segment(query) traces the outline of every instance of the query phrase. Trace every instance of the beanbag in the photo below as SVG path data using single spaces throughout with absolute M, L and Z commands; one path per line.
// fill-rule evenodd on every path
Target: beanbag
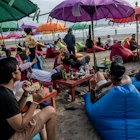
M 54 58 L 55 56 L 54 52 L 52 51 L 55 49 L 51 48 L 49 48 L 47 49 L 46 58 Z
M 59 41 L 57 44 L 58 48 L 61 49 L 61 47 L 65 47 L 66 49 L 66 46 L 62 43 Z
M 120 45 L 122 44 L 119 43 L 117 43 L 113 46 L 112 47 L 110 55 L 110 60 L 112 60 L 113 56 L 118 55 L 120 55 L 125 63 L 126 62 L 133 60 L 133 52 L 130 50 Z
M 132 77 L 131 79 L 132 83 L 137 89 L 140 93 L 140 81 L 137 80 L 136 77 Z
M 46 51 L 38 51 L 38 50 L 35 52 L 39 55 L 46 55 Z
M 79 53 L 76 53 L 76 57 L 79 58 L 83 57 L 83 54 Z
M 35 135 L 32 140 L 41 140 L 40 135 L 39 133 Z
M 95 52 L 105 51 L 105 49 L 103 48 L 98 46 L 94 46 L 95 50 Z M 93 48 L 87 48 L 87 53 L 93 53 Z
M 14 47 L 10 47 L 10 49 L 9 47 L 10 51 L 15 51 L 17 49 Z
M 139 140 L 140 138 L 140 94 L 138 90 L 136 89 L 134 85 L 130 84 L 126 84 L 126 85 L 115 87 L 100 99 L 94 103 L 92 104 L 90 100 L 90 94 L 88 93 L 84 95 L 84 97 L 86 108 L 87 114 L 91 122 L 104 140 Z
M 37 54 L 36 53 L 36 57 L 39 62 L 40 62 L 40 66 L 42 70 L 44 69 L 44 65 L 39 55 Z M 39 69 L 37 65 L 37 63 L 35 63 L 33 67 L 35 69 Z M 28 62 L 30 62 L 30 58 L 28 58 Z
M 77 42 L 79 43 L 76 43 L 76 46 L 77 52 L 82 51 L 83 51 L 84 47 L 85 49 L 85 44 L 84 46 L 81 42 Z

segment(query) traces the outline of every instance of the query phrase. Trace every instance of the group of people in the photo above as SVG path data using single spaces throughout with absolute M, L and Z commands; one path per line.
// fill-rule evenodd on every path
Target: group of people
M 89 49 L 93 48 L 93 44 L 106 49 L 110 49 L 108 48 L 111 47 L 114 43 L 114 42 L 113 38 L 109 35 L 108 34 L 107 39 L 105 43 L 104 44 L 101 40 L 101 36 L 100 38 L 99 36 L 97 42 L 95 39 L 93 43 L 93 40 L 92 40 L 90 35 L 88 35 L 86 42 L 87 49 L 88 47 Z
M 31 35 L 32 33 L 31 29 L 25 29 L 27 36 L 25 40 L 26 48 L 26 52 L 22 51 L 22 48 L 17 48 L 17 53 L 15 57 L 11 57 L 11 55 L 5 57 L 0 60 L 0 94 L 1 92 L 0 101 L 0 109 L 1 113 L 0 118 L 0 138 L 4 140 L 11 139 L 9 140 L 24 139 L 22 140 L 32 139 L 35 134 L 40 133 L 43 140 L 55 140 L 56 119 L 56 115 L 55 110 L 51 107 L 46 107 L 42 110 L 38 109 L 38 106 L 47 93 L 45 91 L 43 87 L 40 89 L 35 89 L 31 91 L 31 83 L 28 81 L 21 81 L 21 73 L 26 71 L 27 77 L 29 79 L 35 79 L 39 81 L 49 82 L 53 79 L 54 80 L 58 78 L 62 78 L 62 72 L 64 68 L 63 65 L 67 65 L 77 69 L 83 68 L 87 62 L 88 64 L 90 60 L 90 56 L 85 56 L 82 60 L 77 59 L 75 55 L 68 53 L 74 50 L 71 49 L 71 45 L 67 47 L 69 51 L 65 51 L 59 55 L 64 57 L 59 65 L 59 66 L 53 68 L 51 72 L 48 72 L 44 70 L 38 69 L 33 68 L 34 64 L 38 62 L 36 58 L 36 48 L 37 42 L 33 39 Z M 33 100 L 27 112 L 22 114 L 22 110 L 26 103 L 28 96 L 32 92 Z M 14 94 L 19 88 L 19 83 L 24 92 L 19 101 L 17 101 Z M 68 37 L 72 38 L 73 42 L 72 46 L 74 46 L 74 37 L 70 32 L 70 36 L 65 38 L 65 42 L 70 43 Z M 28 57 L 30 58 L 30 62 L 27 61 Z
M 14 91 L 16 92 L 17 88 L 15 88 L 18 82 L 21 83 L 21 72 L 26 71 L 27 77 L 29 79 L 35 79 L 39 81 L 49 82 L 58 78 L 62 78 L 62 73 L 64 69 L 64 65 L 70 66 L 77 70 L 84 69 L 86 65 L 90 62 L 90 57 L 91 56 L 87 55 L 81 59 L 78 59 L 75 54 L 75 45 L 76 41 L 75 37 L 72 32 L 72 29 L 69 29 L 67 34 L 63 40 L 68 48 L 58 55 L 57 66 L 53 68 L 51 72 L 46 72 L 48 71 L 41 70 L 39 62 L 36 56 L 36 47 L 39 43 L 32 38 L 32 30 L 28 27 L 25 31 L 27 35 L 25 40 L 26 52 L 23 52 L 21 48 L 17 48 L 17 53 L 15 58 L 9 56 L 0 60 L 0 112 L 1 112 L 0 119 L 0 139 L 5 140 L 9 139 L 11 140 L 24 139 L 22 140 L 32 139 L 35 134 L 40 133 L 43 140 L 55 140 L 56 120 L 56 114 L 55 110 L 51 107 L 46 107 L 41 110 L 37 108 L 40 103 L 47 93 L 45 91 L 43 87 L 39 89 L 40 90 L 35 89 L 31 91 L 31 86 L 29 81 L 23 81 L 21 86 L 24 91 L 19 101 L 17 101 L 14 95 Z M 111 64 L 110 71 L 108 72 L 97 72 L 90 81 L 91 101 L 94 102 L 96 101 L 106 94 L 114 87 L 129 83 L 131 83 L 131 80 L 129 76 L 125 75 L 126 70 L 122 60 L 121 60 L 116 57 Z M 33 101 L 27 112 L 23 114 L 22 111 L 26 103 L 28 96 L 32 91 Z M 109 34 L 105 46 L 108 47 L 112 46 L 114 43 L 113 39 Z M 93 47 L 93 42 L 90 36 L 89 36 L 86 42 L 87 47 Z M 129 45 L 133 44 L 133 48 L 136 48 L 137 44 L 136 45 L 134 41 L 136 36 L 133 35 Z M 101 38 L 99 37 L 96 43 L 97 46 L 104 47 L 104 45 L 101 41 Z M 39 69 L 33 69 L 33 67 L 36 62 Z M 27 61 L 29 55 L 30 62 Z M 60 37 L 58 41 L 61 41 Z M 43 45 L 39 47 L 45 47 Z

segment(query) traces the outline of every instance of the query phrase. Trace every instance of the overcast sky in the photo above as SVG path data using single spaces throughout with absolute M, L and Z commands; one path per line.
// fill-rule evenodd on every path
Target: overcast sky
M 34 3 L 37 4 L 40 9 L 41 13 L 40 11 L 41 14 L 50 12 L 54 7 L 63 1 L 64 0 L 30 0 Z M 26 24 L 31 24 L 38 25 L 43 23 L 47 21 L 48 20 L 48 16 L 46 15 L 44 16 L 39 17 L 39 23 L 36 22 L 38 21 L 32 21 L 32 18 L 25 18 L 19 21 L 19 23 L 23 23 L 24 22 Z M 135 1 L 137 0 L 126 0 L 128 1 L 132 4 L 135 5 Z

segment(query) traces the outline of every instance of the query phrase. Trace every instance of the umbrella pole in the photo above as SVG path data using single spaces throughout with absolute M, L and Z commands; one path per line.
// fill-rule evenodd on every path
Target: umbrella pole
M 137 57 L 138 55 L 138 48 L 139 50 L 138 45 L 139 42 L 138 37 L 139 28 L 138 21 L 138 17 L 136 17 L 136 30 L 137 42 Z
M 93 18 L 91 16 L 91 22 L 92 28 L 92 32 L 93 46 L 93 57 L 94 65 L 95 73 L 97 70 L 97 65 L 95 53 L 95 49 L 94 44 L 95 46 L 94 41 L 94 27 Z
M 3 38 L 2 28 L 2 24 L 1 23 L 0 29 L 0 33 L 2 37 Z M 2 41 L 2 45 L 6 46 L 5 45 L 4 39 L 1 39 Z

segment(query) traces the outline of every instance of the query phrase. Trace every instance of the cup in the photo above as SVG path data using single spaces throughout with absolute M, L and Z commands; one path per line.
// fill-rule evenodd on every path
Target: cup
M 49 92 L 52 92 L 53 90 L 53 86 L 49 86 Z

